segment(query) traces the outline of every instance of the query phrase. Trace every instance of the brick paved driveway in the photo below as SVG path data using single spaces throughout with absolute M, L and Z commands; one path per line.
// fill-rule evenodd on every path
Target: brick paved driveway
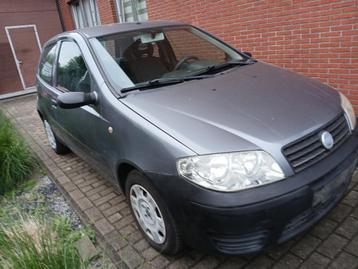
M 92 224 L 99 235 L 106 243 L 106 250 L 116 261 L 117 267 L 142 268 L 264 268 L 358 268 L 358 174 L 356 174 L 350 186 L 349 191 L 339 205 L 317 225 L 305 234 L 274 249 L 253 257 L 235 257 L 207 256 L 195 251 L 189 251 L 177 257 L 170 257 L 162 255 L 151 248 L 137 229 L 124 196 L 120 191 L 107 182 L 82 160 L 73 154 L 62 156 L 56 155 L 48 145 L 42 125 L 35 108 L 35 95 L 13 100 L 1 104 L 27 139 L 30 145 L 49 172 L 49 173 L 87 222 Z

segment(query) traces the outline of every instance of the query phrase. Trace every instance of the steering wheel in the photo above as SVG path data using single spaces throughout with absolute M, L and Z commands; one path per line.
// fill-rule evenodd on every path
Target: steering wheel
M 190 60 L 199 60 L 199 58 L 195 56 L 190 55 L 188 56 L 183 57 L 180 61 L 179 59 L 179 61 L 175 66 L 173 70 L 175 71 L 179 69 L 180 69 L 183 64 L 188 62 Z

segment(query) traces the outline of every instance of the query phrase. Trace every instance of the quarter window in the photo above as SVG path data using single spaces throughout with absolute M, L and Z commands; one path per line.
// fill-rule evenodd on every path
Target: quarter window
M 52 84 L 52 73 L 55 60 L 56 56 L 56 48 L 57 48 L 56 44 L 52 44 L 44 49 L 44 51 L 39 67 L 39 74 L 41 78 L 45 81 L 50 84 Z
M 59 89 L 70 91 L 76 91 L 89 92 L 91 89 L 91 79 L 80 50 L 77 44 L 71 41 L 62 42 L 58 61 L 57 74 L 57 85 Z

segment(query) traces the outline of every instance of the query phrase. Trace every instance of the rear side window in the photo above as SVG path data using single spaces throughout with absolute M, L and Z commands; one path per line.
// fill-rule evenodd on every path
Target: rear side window
M 71 41 L 64 41 L 61 45 L 58 61 L 57 72 L 57 84 L 58 88 L 69 91 L 77 91 L 89 92 L 91 88 L 91 79 L 80 50 L 78 46 L 75 42 Z
M 57 45 L 56 44 L 52 44 L 44 49 L 43 55 L 39 66 L 39 76 L 45 81 L 50 84 L 52 84 L 53 75 L 53 67 L 55 62 Z

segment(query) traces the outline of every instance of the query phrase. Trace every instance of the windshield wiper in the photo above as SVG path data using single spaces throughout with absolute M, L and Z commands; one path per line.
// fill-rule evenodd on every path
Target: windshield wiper
M 194 74 L 192 75 L 202 75 L 207 73 L 211 73 L 211 72 L 220 70 L 226 68 L 236 66 L 240 66 L 252 64 L 258 61 L 251 59 L 249 59 L 244 61 L 240 60 L 233 60 L 227 61 L 223 63 L 214 65 L 210 65 L 200 70 Z
M 144 90 L 163 86 L 168 85 L 181 83 L 186 81 L 202 79 L 213 77 L 210 75 L 205 75 L 199 76 L 195 75 L 197 76 L 188 76 L 180 78 L 161 78 L 148 81 L 139 84 L 134 86 L 121 89 L 120 93 L 125 93 L 136 90 Z

